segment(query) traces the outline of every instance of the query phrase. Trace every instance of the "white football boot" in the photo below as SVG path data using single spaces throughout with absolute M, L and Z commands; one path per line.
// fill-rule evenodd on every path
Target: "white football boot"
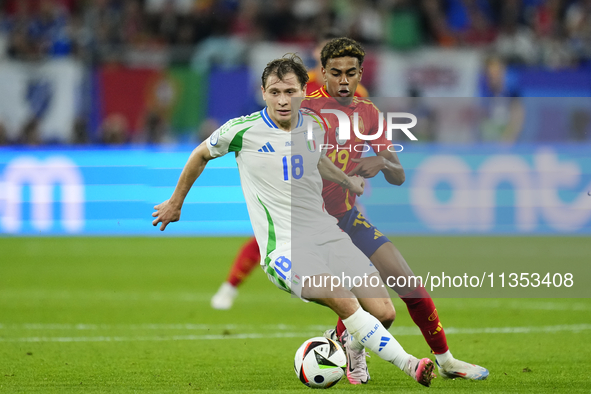
M 457 378 L 471 380 L 483 380 L 487 378 L 490 372 L 485 368 L 474 364 L 470 364 L 466 362 L 452 358 L 441 365 L 437 361 L 438 370 L 441 377 L 448 379 L 455 379 Z
M 366 357 L 369 354 L 363 349 L 358 351 L 351 348 L 351 337 L 346 329 L 340 337 L 340 342 L 343 346 L 347 357 L 347 367 L 346 374 L 350 383 L 355 385 L 360 384 L 365 384 L 371 379 L 367 368 Z
M 238 294 L 238 290 L 228 282 L 224 282 L 220 287 L 215 295 L 211 298 L 211 308 L 219 310 L 227 310 L 231 308 L 233 304 L 234 300 Z
M 336 329 L 329 329 L 324 332 L 323 337 L 330 339 L 338 343 L 340 343 L 340 337 L 339 339 L 336 333 Z

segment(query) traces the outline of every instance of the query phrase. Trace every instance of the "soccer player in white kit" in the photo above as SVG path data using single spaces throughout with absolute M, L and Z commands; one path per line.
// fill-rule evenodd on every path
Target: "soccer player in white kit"
M 322 195 L 322 178 L 335 182 L 357 194 L 363 193 L 363 178 L 348 176 L 334 165 L 319 147 L 324 141 L 325 126 L 317 114 L 299 109 L 297 98 L 305 98 L 308 74 L 300 58 L 292 54 L 269 63 L 263 72 L 261 91 L 267 107 L 248 116 L 229 120 L 191 153 L 170 199 L 154 207 L 153 224 L 163 231 L 169 223 L 179 220 L 184 199 L 193 184 L 205 168 L 208 161 L 231 152 L 235 153 L 243 191 L 256 238 L 263 257 L 261 264 L 270 279 L 277 287 L 306 301 L 312 301 L 331 308 L 343 321 L 351 337 L 353 349 L 369 348 L 380 357 L 398 367 L 422 385 L 429 386 L 433 377 L 433 363 L 429 358 L 418 359 L 408 354 L 387 330 L 395 316 L 394 308 L 376 269 L 362 252 L 354 246 L 350 238 L 337 225 L 337 221 L 324 210 Z M 362 284 L 345 282 L 335 287 L 332 278 L 352 277 L 366 277 Z

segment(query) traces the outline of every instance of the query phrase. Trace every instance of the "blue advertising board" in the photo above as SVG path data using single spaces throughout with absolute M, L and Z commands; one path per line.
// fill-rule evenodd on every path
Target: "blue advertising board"
M 60 234 L 101 235 L 143 235 L 160 233 L 150 224 L 153 206 L 169 198 L 192 148 L 187 146 L 171 150 L 147 149 L 38 150 L 2 150 L 0 156 L 0 230 L 5 234 L 52 235 Z M 182 213 L 182 220 L 167 229 L 167 234 L 229 235 L 247 234 L 252 231 L 241 188 L 236 164 L 233 155 L 211 161 L 207 169 L 187 197 Z
M 488 145 L 452 146 L 442 145 L 408 144 L 399 155 L 406 172 L 406 182 L 401 186 L 388 185 L 381 175 L 369 180 L 365 194 L 358 200 L 369 220 L 386 234 L 591 234 L 591 161 L 591 146 L 587 144 L 546 146 L 534 145 L 511 147 Z M 156 235 L 161 233 L 151 225 L 153 206 L 167 199 L 172 193 L 179 175 L 193 147 L 182 146 L 173 148 L 11 149 L 0 148 L 0 235 Z M 252 230 L 241 189 L 239 175 L 233 154 L 211 161 L 188 195 L 182 213 L 181 221 L 168 227 L 165 235 L 251 235 Z

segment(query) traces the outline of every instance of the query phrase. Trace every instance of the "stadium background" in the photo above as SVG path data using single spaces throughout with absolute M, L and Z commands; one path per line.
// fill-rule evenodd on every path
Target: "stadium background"
M 587 0 L 293 0 L 125 0 L 0 0 L 0 392 L 175 392 L 194 391 L 300 392 L 305 389 L 292 374 L 293 354 L 302 341 L 335 324 L 332 312 L 281 295 L 259 271 L 251 275 L 231 311 L 214 311 L 208 305 L 237 251 L 251 233 L 234 159 L 228 156 L 211 162 L 188 197 L 182 220 L 161 233 L 150 225 L 153 205 L 168 197 L 191 150 L 225 120 L 257 110 L 260 72 L 268 60 L 296 50 L 312 68 L 316 38 L 335 31 L 362 41 L 367 50 L 363 82 L 372 97 L 398 97 L 400 106 L 419 116 L 418 142 L 398 140 L 406 149 L 399 155 L 408 177 L 403 187 L 388 186 L 379 176 L 371 180 L 362 202 L 370 220 L 391 237 L 412 266 L 441 271 L 454 268 L 483 272 L 577 272 L 589 275 L 591 220 L 591 64 L 591 2 Z M 491 380 L 477 383 L 481 392 L 589 392 L 589 298 L 561 298 L 560 288 L 542 286 L 543 290 L 515 288 L 487 292 L 474 289 L 455 297 L 435 300 L 455 356 L 490 368 Z M 362 388 L 340 383 L 333 391 L 420 390 L 375 357 L 368 359 L 373 381 Z M 398 313 L 392 332 L 411 353 L 427 355 L 427 347 L 399 300 L 394 300 Z M 475 392 L 474 382 L 438 381 L 433 384 L 442 392 Z M 588 277 L 575 276 L 578 297 L 589 297 Z M 523 121 L 510 118 L 513 108 L 522 109 Z M 508 125 L 520 125 L 504 134 Z
M 312 53 L 318 36 L 337 31 L 362 41 L 367 48 L 363 82 L 372 97 L 414 97 L 398 106 L 417 113 L 419 144 L 405 140 L 401 159 L 409 175 L 405 187 L 391 190 L 379 176 L 372 180 L 364 201 L 369 218 L 388 233 L 589 233 L 591 229 L 591 199 L 585 193 L 591 189 L 591 166 L 587 158 L 591 139 L 591 22 L 586 1 L 394 1 L 135 1 L 2 1 L 0 31 L 0 150 L 0 230 L 7 234 L 151 234 L 149 208 L 169 194 L 188 152 L 227 119 L 255 111 L 262 106 L 259 91 L 260 72 L 268 60 L 297 51 L 311 68 L 317 65 Z M 183 222 L 171 227 L 171 234 L 246 235 L 251 232 L 233 160 L 226 158 L 209 164 L 212 169 L 190 194 Z M 512 105 L 518 105 L 524 115 L 510 135 L 497 132 L 513 122 Z M 390 205 L 389 216 L 372 218 Z M 435 170 L 450 165 L 445 174 Z

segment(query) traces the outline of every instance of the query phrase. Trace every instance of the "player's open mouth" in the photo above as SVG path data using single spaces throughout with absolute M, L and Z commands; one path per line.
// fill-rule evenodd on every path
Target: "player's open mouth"
M 350 93 L 351 92 L 347 89 L 342 89 L 338 91 L 339 96 L 342 97 L 347 97 Z

